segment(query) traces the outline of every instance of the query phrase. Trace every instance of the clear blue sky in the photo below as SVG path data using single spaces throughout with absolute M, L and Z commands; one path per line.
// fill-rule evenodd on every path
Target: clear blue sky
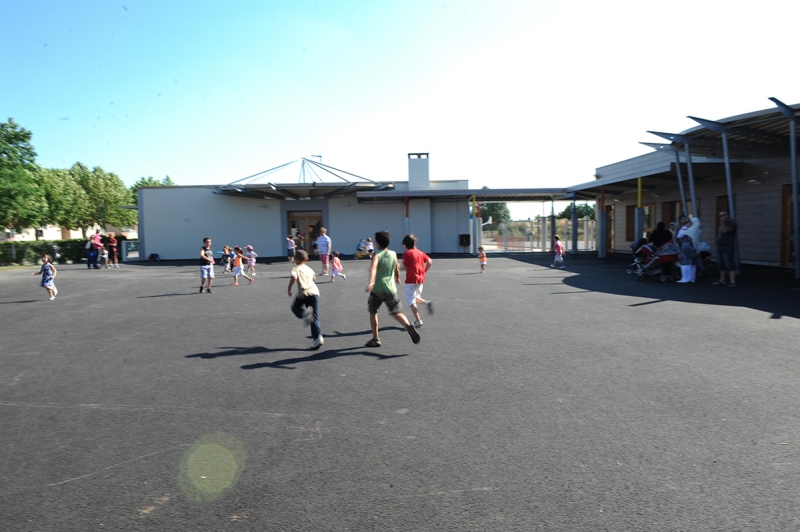
M 321 154 L 325 163 L 377 180 L 406 180 L 408 152 L 431 152 L 431 179 L 469 179 L 471 187 L 559 187 L 591 180 L 596 167 L 648 152 L 638 141 L 660 141 L 645 130 L 681 131 L 695 125 L 686 115 L 715 119 L 769 107 L 771 95 L 791 104 L 800 102 L 800 79 L 793 65 L 800 3 L 768 0 L 755 3 L 675 0 L 669 3 L 630 1 L 369 1 L 72 1 L 6 0 L 0 3 L 0 113 L 32 131 L 39 165 L 67 168 L 77 161 L 117 173 L 128 185 L 143 176 L 170 177 L 179 184 L 223 184 L 300 157 Z M 526 217 L 526 209 L 511 209 L 515 216 Z

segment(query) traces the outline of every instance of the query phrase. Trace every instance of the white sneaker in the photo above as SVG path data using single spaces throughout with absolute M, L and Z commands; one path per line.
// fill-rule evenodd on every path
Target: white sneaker
M 119 265 L 117 264 L 115 264 L 115 268 L 119 268 Z
M 413 322 L 414 327 L 421 327 L 423 324 L 424 323 L 420 320 L 417 320 Z
M 51 296 L 49 299 L 50 300 L 54 300 L 55 298 L 55 296 Z
M 57 296 L 58 295 L 58 291 L 57 287 L 54 286 L 53 291 L 54 296 Z
M 322 335 L 321 335 L 316 338 L 312 344 L 311 349 L 315 350 L 320 348 L 324 343 L 324 339 Z

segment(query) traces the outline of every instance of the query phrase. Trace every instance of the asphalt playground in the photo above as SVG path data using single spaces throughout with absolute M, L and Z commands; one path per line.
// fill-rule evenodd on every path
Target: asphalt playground
M 708 278 L 694 284 L 639 282 L 624 273 L 624 261 L 567 257 L 567 271 L 549 270 L 549 255 L 490 255 L 487 274 L 479 274 L 477 258 L 435 258 L 423 294 L 436 302 L 433 316 L 423 312 L 422 342 L 416 346 L 382 308 L 380 315 L 382 348 L 364 348 L 370 336 L 366 305 L 367 261 L 344 261 L 348 281 L 320 282 L 323 348 L 312 352 L 308 328 L 289 311 L 287 262 L 260 263 L 254 285 L 231 286 L 231 277 L 217 273 L 213 294 L 198 294 L 198 267 L 193 263 L 144 263 L 88 272 L 83 264 L 58 266 L 59 297 L 50 302 L 29 270 L 0 271 L 0 531 L 174 530 L 365 531 L 794 531 L 800 529 L 800 389 L 800 310 L 798 289 L 741 276 L 737 288 L 711 286 Z

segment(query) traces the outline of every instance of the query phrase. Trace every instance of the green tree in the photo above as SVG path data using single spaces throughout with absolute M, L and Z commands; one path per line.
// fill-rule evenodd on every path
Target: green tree
M 135 211 L 119 208 L 131 204 L 132 200 L 130 192 L 119 177 L 112 173 L 108 173 L 98 166 L 90 170 L 84 165 L 78 162 L 69 170 L 88 198 L 88 206 L 85 210 L 77 211 L 74 216 L 85 235 L 87 228 L 96 225 L 110 224 L 119 227 L 127 226 L 136 223 L 136 215 Z
M 143 187 L 164 186 L 175 186 L 175 184 L 168 175 L 162 180 L 158 180 L 150 176 L 146 178 L 142 177 L 129 188 L 132 195 L 133 205 L 138 205 L 138 189 Z
M 90 202 L 88 196 L 77 181 L 71 170 L 59 169 L 49 169 L 39 168 L 34 176 L 44 196 L 46 206 L 42 217 L 44 225 L 51 225 L 71 229 L 81 228 L 83 219 L 80 214 L 89 211 Z
M 6 123 L 0 123 L 0 225 L 17 230 L 21 230 L 39 224 L 44 206 L 43 196 L 32 174 L 36 169 L 34 162 L 36 154 L 30 142 L 33 133 L 21 127 L 10 118 Z
M 35 161 L 36 153 L 33 147 L 30 143 L 32 137 L 32 133 L 16 124 L 12 118 L 8 118 L 8 122 L 0 123 L 0 165 L 21 166 L 32 170 Z
M 578 204 L 576 208 L 579 220 L 580 219 L 587 217 L 593 220 L 595 219 L 595 208 L 587 204 Z M 557 215 L 557 218 L 562 219 L 571 219 L 573 210 L 573 204 L 569 204 L 562 212 Z
M 0 226 L 20 231 L 42 223 L 42 214 L 46 206 L 45 200 L 40 190 L 28 169 L 20 165 L 6 165 L 0 164 Z
M 492 219 L 492 223 L 495 224 L 511 221 L 511 215 L 506 203 L 481 203 L 481 217 L 483 222 L 487 222 L 490 216 Z M 490 188 L 483 185 L 482 190 L 487 190 Z

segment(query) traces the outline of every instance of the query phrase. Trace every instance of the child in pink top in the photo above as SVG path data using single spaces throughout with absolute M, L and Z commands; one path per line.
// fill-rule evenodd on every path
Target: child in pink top
M 345 274 L 343 274 L 343 267 L 340 260 L 338 251 L 333 251 L 332 254 L 331 282 L 335 282 L 335 276 L 341 276 L 346 280 L 347 278 Z
M 553 237 L 554 242 L 553 245 L 553 250 L 555 254 L 553 264 L 551 264 L 551 268 L 555 268 L 557 263 L 560 264 L 559 269 L 565 269 L 563 257 L 563 246 L 561 243 L 558 234 Z

